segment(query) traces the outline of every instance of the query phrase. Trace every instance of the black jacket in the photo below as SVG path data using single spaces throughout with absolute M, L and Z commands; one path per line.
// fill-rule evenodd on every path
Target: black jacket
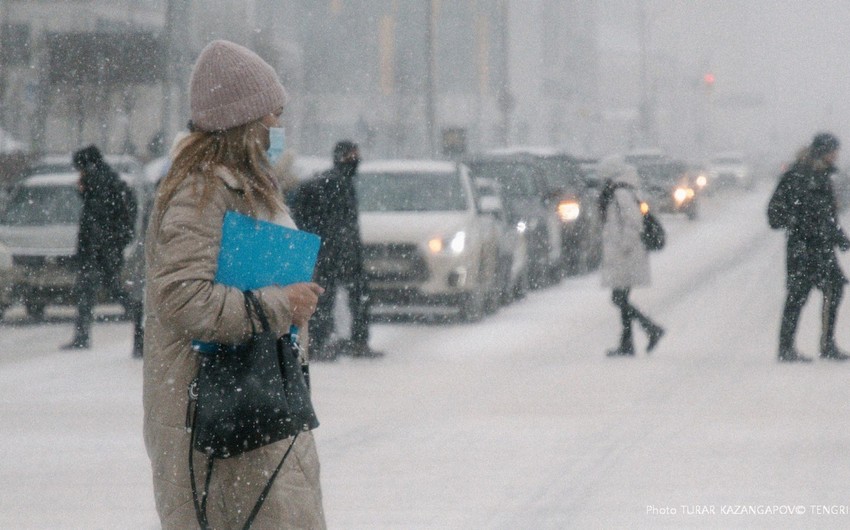
M 107 164 L 99 164 L 92 169 L 85 171 L 81 179 L 83 204 L 78 235 L 78 259 L 84 263 L 96 262 L 101 265 L 116 266 L 121 265 L 123 248 L 132 240 L 132 224 L 134 220 L 134 207 L 129 203 L 134 200 L 128 187 Z
M 291 202 L 293 216 L 300 229 L 319 235 L 322 239 L 316 272 L 317 279 L 332 278 L 343 280 L 352 280 L 362 275 L 362 257 L 363 253 L 358 216 L 357 201 L 354 180 L 356 173 L 342 166 L 337 166 L 298 187 L 293 195 Z
M 787 248 L 786 263 L 789 282 L 799 282 L 799 285 L 824 287 L 834 282 L 844 283 L 846 280 L 838 263 L 834 248 L 837 246 L 843 250 L 850 248 L 850 242 L 838 222 L 836 202 L 830 176 L 836 170 L 831 167 L 820 168 L 806 158 L 800 160 L 782 176 L 769 202 L 768 209 L 768 220 L 771 228 L 787 230 Z

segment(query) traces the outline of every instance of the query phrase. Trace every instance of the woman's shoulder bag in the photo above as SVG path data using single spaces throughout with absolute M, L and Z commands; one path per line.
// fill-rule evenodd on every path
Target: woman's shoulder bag
M 246 523 L 248 528 L 261 507 L 299 432 L 316 428 L 319 424 L 310 399 L 307 365 L 303 360 L 295 336 L 288 334 L 278 337 L 271 329 L 265 312 L 254 292 L 244 291 L 245 308 L 253 332 L 246 342 L 232 346 L 193 342 L 193 348 L 202 355 L 197 377 L 190 383 L 186 425 L 191 433 L 189 461 L 190 475 L 198 520 L 202 528 L 206 528 L 206 500 L 214 460 L 232 457 L 287 438 L 292 437 L 289 447 L 272 475 Z M 208 457 L 206 483 L 203 492 L 197 492 L 192 455 L 194 450 L 204 452 Z M 258 330 L 255 325 L 255 317 L 262 327 Z

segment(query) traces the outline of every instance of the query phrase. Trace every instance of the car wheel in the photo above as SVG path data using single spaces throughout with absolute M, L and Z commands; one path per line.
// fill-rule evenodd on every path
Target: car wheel
M 516 283 L 513 287 L 513 298 L 517 300 L 525 298 L 530 288 L 530 281 L 528 271 L 526 267 L 520 275 Z
M 461 320 L 468 322 L 476 322 L 482 319 L 485 308 L 485 296 L 479 291 L 475 291 L 467 294 L 461 301 L 459 309 Z
M 37 320 L 43 320 L 45 312 L 45 304 L 41 302 L 25 302 L 25 308 L 27 313 L 32 319 Z

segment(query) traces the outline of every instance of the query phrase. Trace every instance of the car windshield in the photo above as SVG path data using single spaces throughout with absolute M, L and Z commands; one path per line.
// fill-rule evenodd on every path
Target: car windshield
M 468 199 L 457 172 L 448 173 L 440 172 L 381 172 L 379 173 L 360 173 L 357 178 L 357 192 L 360 212 L 444 211 L 467 210 Z
M 640 177 L 643 182 L 651 184 L 664 185 L 672 185 L 679 181 L 686 169 L 684 166 L 676 163 L 659 163 L 657 164 L 645 164 L 637 166 L 637 170 Z
M 535 193 L 533 167 L 528 164 L 508 161 L 498 161 L 488 162 L 475 162 L 468 164 L 476 176 L 494 180 L 500 184 L 502 193 L 505 197 L 533 197 Z
M 54 224 L 75 224 L 79 222 L 82 205 L 82 201 L 75 187 L 69 186 L 19 186 L 13 193 L 0 217 L 0 222 L 7 225 L 20 226 L 44 226 Z
M 580 187 L 582 183 L 582 176 L 580 167 L 574 162 L 566 158 L 549 157 L 540 159 L 540 163 L 543 168 L 547 183 L 550 188 L 573 190 Z

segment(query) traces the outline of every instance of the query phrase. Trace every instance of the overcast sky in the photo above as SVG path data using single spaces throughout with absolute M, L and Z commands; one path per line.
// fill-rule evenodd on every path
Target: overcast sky
M 744 94 L 764 97 L 764 104 L 757 112 L 759 121 L 763 122 L 763 134 L 780 149 L 791 149 L 804 142 L 818 129 L 832 129 L 850 143 L 850 102 L 846 96 L 850 77 L 850 5 L 840 0 L 817 0 L 802 2 L 790 0 L 706 0 L 700 1 L 644 0 L 650 27 L 649 45 L 651 52 L 660 52 L 677 60 L 682 75 L 700 76 L 703 71 L 710 70 L 716 75 L 715 97 Z M 641 0 L 605 0 L 597 4 L 600 27 L 600 43 L 604 50 L 638 50 L 638 7 Z

